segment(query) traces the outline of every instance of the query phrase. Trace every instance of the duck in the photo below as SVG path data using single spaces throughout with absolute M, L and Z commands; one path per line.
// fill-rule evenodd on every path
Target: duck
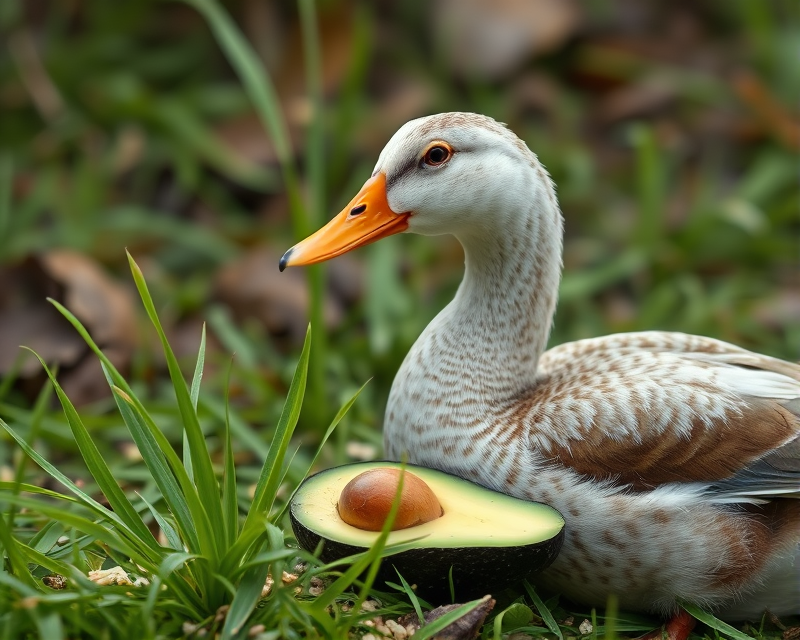
M 385 455 L 450 473 L 506 494 L 551 505 L 566 517 L 565 539 L 558 559 L 534 581 L 582 605 L 601 607 L 614 595 L 622 609 L 664 615 L 671 638 L 688 636 L 683 603 L 691 603 L 727 620 L 758 620 L 766 609 L 778 616 L 800 614 L 800 364 L 758 354 L 716 339 L 674 332 L 647 331 L 578 340 L 545 350 L 553 321 L 562 270 L 563 218 L 552 179 L 534 153 L 507 126 L 481 114 L 454 112 L 427 116 L 405 123 L 386 144 L 369 179 L 348 205 L 325 226 L 287 251 L 280 260 L 279 269 L 324 261 L 394 234 L 452 235 L 464 246 L 464 277 L 453 299 L 425 329 L 406 356 L 391 387 L 384 420 Z

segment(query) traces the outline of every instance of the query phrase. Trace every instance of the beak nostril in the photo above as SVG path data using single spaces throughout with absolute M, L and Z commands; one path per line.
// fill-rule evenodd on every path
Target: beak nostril
M 354 207 L 350 210 L 350 214 L 351 216 L 355 216 L 359 215 L 368 209 L 366 204 L 362 204 L 355 207 Z

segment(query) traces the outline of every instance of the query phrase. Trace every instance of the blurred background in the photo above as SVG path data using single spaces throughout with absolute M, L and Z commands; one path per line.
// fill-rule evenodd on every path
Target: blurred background
M 713 336 L 786 359 L 800 359 L 800 199 L 798 187 L 800 3 L 775 1 L 475 0 L 274 2 L 249 0 L 224 1 L 222 18 L 204 1 L 3 0 L 0 4 L 0 414 L 25 437 L 36 437 L 44 454 L 70 468 L 74 446 L 61 417 L 41 390 L 45 379 L 36 360 L 17 346 L 28 345 L 59 368 L 59 378 L 122 479 L 136 483 L 141 465 L 117 416 L 99 366 L 82 340 L 45 298 L 54 297 L 74 312 L 143 396 L 151 398 L 166 433 L 180 434 L 163 362 L 129 275 L 126 247 L 144 271 L 171 342 L 191 373 L 203 322 L 208 328 L 207 370 L 199 409 L 213 448 L 229 387 L 241 469 L 261 464 L 310 318 L 314 319 L 312 367 L 300 435 L 312 445 L 342 402 L 367 380 L 373 378 L 334 438 L 323 464 L 379 456 L 381 416 L 393 375 L 417 335 L 452 295 L 460 280 L 463 257 L 459 245 L 449 238 L 395 237 L 310 270 L 277 271 L 278 258 L 289 246 L 340 210 L 368 176 L 384 143 L 410 118 L 441 111 L 478 111 L 507 123 L 538 155 L 555 179 L 566 223 L 565 270 L 552 344 L 619 331 L 669 329 Z M 243 33 L 251 54 L 243 63 L 225 34 L 225 13 Z M 6 474 L 14 463 L 8 447 L 1 453 Z

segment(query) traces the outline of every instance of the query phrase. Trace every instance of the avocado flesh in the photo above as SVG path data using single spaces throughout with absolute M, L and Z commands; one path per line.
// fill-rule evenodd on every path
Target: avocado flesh
M 378 579 L 397 581 L 396 568 L 410 584 L 417 584 L 419 593 L 428 599 L 449 598 L 448 574 L 452 565 L 456 596 L 462 598 L 481 597 L 492 590 L 511 585 L 544 569 L 555 559 L 563 540 L 564 519 L 556 510 L 546 505 L 520 500 L 439 471 L 407 464 L 406 469 L 426 482 L 438 499 L 445 513 L 439 519 L 390 533 L 386 545 L 406 543 L 414 547 L 385 559 Z M 320 557 L 323 562 L 330 562 L 365 550 L 373 545 L 380 533 L 362 530 L 345 523 L 339 516 L 336 506 L 343 487 L 352 479 L 367 470 L 382 467 L 400 468 L 402 464 L 393 462 L 369 462 L 341 466 L 316 474 L 305 481 L 295 495 L 290 506 L 291 521 L 296 538 L 302 547 L 313 552 L 321 539 L 325 541 Z

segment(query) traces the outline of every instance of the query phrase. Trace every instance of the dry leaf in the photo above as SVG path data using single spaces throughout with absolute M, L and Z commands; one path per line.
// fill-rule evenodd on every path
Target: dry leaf
M 272 335 L 288 335 L 293 342 L 301 343 L 306 331 L 310 301 L 306 276 L 302 269 L 290 269 L 282 273 L 278 271 L 279 254 L 268 247 L 261 247 L 253 250 L 223 268 L 217 276 L 215 286 L 216 296 L 228 304 L 237 319 L 254 318 L 262 322 Z M 342 309 L 336 301 L 327 296 L 324 311 L 326 326 L 335 326 L 342 318 Z
M 495 80 L 508 75 L 531 57 L 556 49 L 577 30 L 581 16 L 579 6 L 572 0 L 439 0 L 434 4 L 433 19 L 436 36 L 446 52 L 451 67 L 459 74 Z
M 471 640 L 477 636 L 486 618 L 495 605 L 495 601 L 490 595 L 486 595 L 477 607 L 451 624 L 434 636 L 435 640 Z M 425 623 L 429 623 L 461 606 L 461 604 L 451 604 L 438 607 L 424 614 Z M 421 627 L 416 612 L 400 617 L 397 622 L 404 628 L 412 627 L 415 631 Z

